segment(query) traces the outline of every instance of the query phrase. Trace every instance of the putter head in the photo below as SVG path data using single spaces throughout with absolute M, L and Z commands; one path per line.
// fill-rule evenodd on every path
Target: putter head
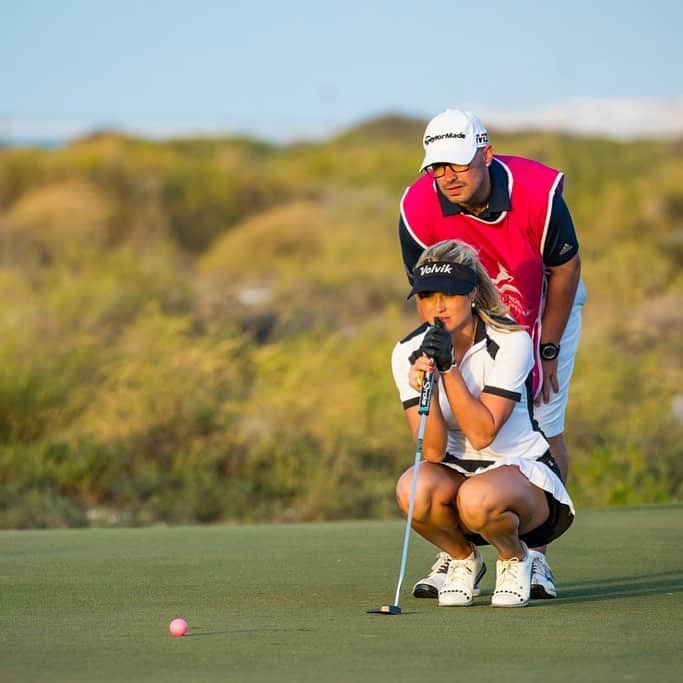
M 367 613 L 372 614 L 395 615 L 399 615 L 402 613 L 400 607 L 397 605 L 385 605 L 380 608 L 368 611 Z

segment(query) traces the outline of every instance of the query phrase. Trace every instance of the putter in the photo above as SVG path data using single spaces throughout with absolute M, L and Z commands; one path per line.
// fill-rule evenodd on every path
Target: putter
M 366 613 L 372 614 L 393 615 L 400 615 L 402 612 L 399 606 L 399 596 L 404 577 L 416 492 L 416 487 L 420 462 L 422 458 L 422 449 L 426 420 L 429 412 L 431 401 L 434 378 L 434 373 L 426 373 L 423 379 L 418 411 L 421 416 L 418 429 L 413 478 L 411 488 L 410 498 L 405 530 L 400 568 L 394 603 L 389 605 L 384 605 L 378 609 L 370 610 Z

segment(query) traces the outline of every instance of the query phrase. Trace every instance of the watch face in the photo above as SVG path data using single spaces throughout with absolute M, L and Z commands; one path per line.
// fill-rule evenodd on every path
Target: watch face
M 540 346 L 541 357 L 545 360 L 554 360 L 558 356 L 559 352 L 559 346 L 551 343 L 544 344 Z

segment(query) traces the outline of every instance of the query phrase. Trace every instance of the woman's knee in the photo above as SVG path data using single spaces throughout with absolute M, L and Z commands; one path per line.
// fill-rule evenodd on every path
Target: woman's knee
M 450 480 L 432 471 L 427 464 L 423 464 L 420 469 L 416 487 L 413 516 L 416 521 L 426 521 L 429 517 L 434 504 L 440 505 L 449 500 L 454 500 L 457 490 Z M 413 480 L 413 467 L 404 473 L 399 479 L 396 486 L 396 496 L 398 503 L 405 515 L 408 511 Z
M 403 473 L 397 482 L 395 491 L 396 495 L 396 498 L 400 508 L 405 511 L 407 507 L 409 499 L 410 491 L 412 484 L 412 468 Z
M 413 518 L 419 521 L 428 514 L 431 504 L 431 487 L 425 484 L 422 476 L 419 475 L 416 488 L 413 514 Z M 413 467 L 402 475 L 398 481 L 396 487 L 396 496 L 398 504 L 404 514 L 408 513 L 413 479 Z
M 479 482 L 474 478 L 466 481 L 459 489 L 457 499 L 457 507 L 460 518 L 467 527 L 473 531 L 479 531 L 507 509 L 499 491 L 484 482 Z

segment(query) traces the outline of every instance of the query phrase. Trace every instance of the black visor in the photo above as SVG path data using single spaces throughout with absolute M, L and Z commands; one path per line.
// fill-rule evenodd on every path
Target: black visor
M 413 272 L 414 284 L 407 298 L 411 298 L 415 294 L 421 292 L 440 292 L 453 295 L 466 295 L 472 292 L 476 285 L 476 271 L 466 265 L 444 262 L 434 262 L 416 266 Z

